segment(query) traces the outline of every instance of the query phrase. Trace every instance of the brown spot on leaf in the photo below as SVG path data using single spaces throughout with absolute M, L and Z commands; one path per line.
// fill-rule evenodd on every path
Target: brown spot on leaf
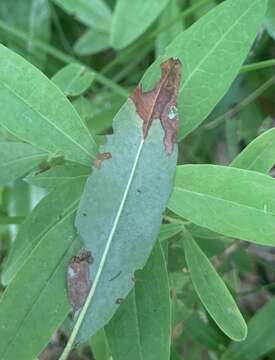
M 84 304 L 87 296 L 90 290 L 92 283 L 89 277 L 89 266 L 93 261 L 93 259 L 90 251 L 84 250 L 78 255 L 71 258 L 68 268 L 67 274 L 67 278 L 68 292 L 71 305 L 73 306 L 74 312 L 78 311 Z
M 117 298 L 116 300 L 116 304 L 120 304 L 119 305 L 123 303 L 124 301 L 124 299 L 122 298 Z
M 99 169 L 100 169 L 102 161 L 112 158 L 112 156 L 110 152 L 105 152 L 107 153 L 99 153 L 96 158 L 94 162 L 94 166 Z
M 164 141 L 165 150 L 168 154 L 172 153 L 174 145 L 177 141 L 177 135 L 179 128 L 179 124 L 176 103 L 179 89 L 181 74 L 181 62 L 177 59 L 169 59 L 161 64 L 162 75 L 160 79 L 153 89 L 144 93 L 140 84 L 136 89 L 131 98 L 135 104 L 137 112 L 143 121 L 143 136 L 145 140 L 154 119 L 160 119 L 163 128 L 165 132 Z

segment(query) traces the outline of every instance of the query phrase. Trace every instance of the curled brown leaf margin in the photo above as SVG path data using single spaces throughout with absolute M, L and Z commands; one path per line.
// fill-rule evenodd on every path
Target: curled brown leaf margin
M 174 144 L 177 143 L 177 139 L 179 128 L 179 123 L 177 107 L 177 100 L 181 77 L 181 63 L 179 59 L 170 58 L 161 64 L 161 77 L 153 89 L 144 93 L 141 84 L 136 88 L 131 98 L 135 105 L 137 113 L 143 121 L 143 137 L 146 138 L 153 121 L 159 119 L 163 128 L 165 133 L 164 138 L 164 146 L 167 154 L 171 154 L 174 148 Z

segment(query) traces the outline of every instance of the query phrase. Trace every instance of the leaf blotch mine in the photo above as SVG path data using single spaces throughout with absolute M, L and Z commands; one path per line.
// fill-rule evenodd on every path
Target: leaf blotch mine
M 112 156 L 110 152 L 107 152 L 103 153 L 99 153 L 96 158 L 94 162 L 94 166 L 98 169 L 100 169 L 102 161 L 107 160 L 112 158 Z
M 161 78 L 152 90 L 145 92 L 144 93 L 140 84 L 136 89 L 132 97 L 131 97 L 136 107 L 136 111 L 143 121 L 143 136 L 145 140 L 154 119 L 159 119 L 163 128 L 165 133 L 164 138 L 165 153 L 170 154 L 173 152 L 174 144 L 177 143 L 177 136 L 179 128 L 177 105 L 177 100 L 181 76 L 181 62 L 177 59 L 170 58 L 161 64 Z
M 73 256 L 70 261 L 68 268 L 67 275 L 67 279 L 68 293 L 70 302 L 73 307 L 74 312 L 78 311 L 84 304 L 87 296 L 90 290 L 92 283 L 90 279 L 89 265 L 93 262 L 93 259 L 90 251 L 82 250 L 78 256 Z

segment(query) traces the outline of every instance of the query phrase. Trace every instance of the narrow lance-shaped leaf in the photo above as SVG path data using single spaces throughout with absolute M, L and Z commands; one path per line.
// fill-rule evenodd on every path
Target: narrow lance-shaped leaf
M 257 172 L 230 167 L 210 165 L 184 165 L 178 167 L 175 182 L 174 190 L 169 201 L 168 207 L 174 212 L 198 225 L 228 236 L 250 241 L 263 245 L 274 245 L 275 241 L 275 180 L 269 176 Z
M 232 339 L 236 341 L 241 341 L 246 337 L 247 331 L 246 324 L 232 296 L 222 280 L 208 259 L 196 243 L 190 234 L 186 231 L 184 241 L 184 248 L 186 260 L 193 284 L 196 291 L 203 304 L 211 316 L 223 332 Z
M 77 320 L 65 352 L 71 347 L 78 332 L 78 341 L 84 341 L 105 325 L 115 312 L 119 305 L 118 299 L 125 298 L 134 285 L 133 277 L 136 270 L 143 268 L 152 248 L 160 227 L 162 215 L 171 191 L 177 156 L 176 138 L 178 125 L 176 102 L 180 77 L 180 64 L 178 60 L 169 59 L 161 65 L 162 75 L 159 81 L 151 91 L 143 93 L 141 85 L 137 88 L 134 94 L 125 104 L 114 119 L 114 135 L 108 136 L 107 144 L 102 147 L 102 159 L 107 156 L 108 160 L 96 162 L 96 167 L 87 182 L 81 201 L 76 221 L 76 226 L 87 250 L 91 251 L 94 261 L 90 268 L 91 279 L 93 283 L 89 294 Z
M 256 138 L 231 162 L 230 166 L 240 168 L 257 171 L 264 173 L 268 173 L 271 169 L 275 162 L 275 129 L 272 128 Z
M 158 240 L 155 246 L 144 269 L 136 274 L 134 288 L 106 327 L 106 333 L 111 352 L 114 360 L 122 360 L 126 359 L 137 360 L 168 360 L 170 357 L 170 338 L 171 324 L 169 284 L 168 277 L 164 255 Z
M 31 170 L 37 166 L 43 159 L 47 158 L 47 154 L 29 145 L 24 143 L 6 142 L 0 142 L 0 184 L 6 184 L 11 181 L 13 181 L 22 176 L 26 174 Z
M 175 39 L 166 49 L 164 57 L 174 57 L 182 59 L 184 74 L 180 88 L 178 103 L 180 116 L 182 123 L 180 131 L 180 138 L 182 138 L 197 127 L 208 115 L 219 101 L 225 94 L 238 73 L 260 28 L 266 10 L 267 0 L 226 0 L 217 6 L 179 35 Z M 158 65 L 164 58 L 159 58 L 146 73 L 149 89 L 160 71 Z
M 89 165 L 97 150 L 96 143 L 85 126 L 81 119 L 72 105 L 62 92 L 44 75 L 37 69 L 21 57 L 0 44 L 0 104 L 1 108 L 0 121 L 0 125 L 19 138 L 51 154 L 60 153 L 64 155 L 65 159 L 84 164 Z
M 244 342 L 236 343 L 232 342 L 229 346 L 227 350 L 222 357 L 222 360 L 257 360 L 275 348 L 275 334 L 274 330 L 275 324 L 275 319 L 274 315 L 275 309 L 275 299 L 272 299 L 267 303 L 260 309 L 256 313 L 248 322 L 248 335 Z

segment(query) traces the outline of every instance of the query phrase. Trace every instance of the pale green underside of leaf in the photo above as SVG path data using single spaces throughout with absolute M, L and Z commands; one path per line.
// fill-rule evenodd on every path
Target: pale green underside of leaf
M 144 269 L 136 274 L 135 287 L 127 297 L 105 329 L 112 355 L 114 360 L 122 360 L 126 359 L 137 360 L 170 360 L 170 332 L 171 328 L 170 299 L 168 277 L 165 261 L 159 242 L 157 242 Z
M 71 63 L 60 70 L 53 76 L 52 80 L 62 91 L 66 96 L 78 96 L 85 92 L 91 85 L 95 77 L 95 73 L 85 68 L 86 67 L 76 63 Z
M 95 169 L 87 182 L 81 201 L 77 217 L 76 224 L 79 233 L 84 242 L 86 248 L 92 252 L 95 261 L 90 268 L 91 276 L 94 282 L 90 296 L 88 309 L 80 330 L 78 340 L 84 341 L 106 324 L 117 309 L 116 299 L 126 297 L 134 284 L 132 279 L 137 269 L 142 269 L 150 253 L 159 230 L 163 213 L 172 187 L 177 154 L 176 147 L 172 155 L 166 155 L 163 142 L 164 132 L 158 120 L 154 121 L 145 142 L 142 135 L 142 122 L 136 112 L 133 102 L 129 99 L 117 115 L 114 121 L 114 135 L 108 136 L 107 142 L 99 152 L 109 152 L 113 155 L 111 159 L 103 161 L 100 169 Z
M 69 14 L 76 17 L 79 21 L 88 26 L 100 30 L 108 32 L 111 26 L 112 16 L 111 12 L 109 8 L 104 0 L 62 0 L 52 0 Z
M 184 247 L 186 260 L 191 276 L 194 287 L 199 297 L 209 313 L 219 327 L 227 336 L 236 341 L 241 341 L 246 337 L 247 331 L 246 324 L 232 296 L 222 280 L 208 259 L 196 243 L 190 234 L 186 233 L 184 240 Z
M 106 49 L 111 47 L 110 42 L 110 34 L 105 32 L 98 31 L 95 29 L 88 29 L 88 30 L 84 32 L 74 45 L 74 50 L 78 55 L 83 56 L 95 54 Z
M 264 245 L 275 245 L 275 180 L 268 176 L 257 172 L 228 167 L 209 165 L 184 165 L 177 168 L 176 180 L 173 192 L 169 202 L 168 207 L 177 214 L 199 225 L 220 233 L 224 235 L 234 237 Z
M 159 64 L 169 57 L 179 58 L 182 63 L 182 81 L 178 103 L 180 115 L 181 127 L 179 138 L 181 139 L 197 127 L 209 114 L 227 91 L 238 73 L 260 28 L 266 9 L 267 0 L 227 0 L 217 6 L 182 33 L 167 47 L 163 57 L 159 58 L 147 71 L 142 82 L 144 89 L 151 89 L 159 75 Z
M 72 181 L 62 184 L 50 193 L 38 204 L 25 221 L 21 225 L 13 247 L 4 265 L 1 280 L 5 285 L 9 284 L 16 274 L 27 260 L 32 256 L 32 252 L 39 243 L 45 241 L 49 233 L 51 232 L 63 222 L 64 218 L 70 217 L 76 212 L 83 187 L 85 178 L 83 179 L 75 179 Z M 61 241 L 57 236 L 55 241 L 57 242 Z M 47 253 L 45 253 L 45 258 L 46 260 Z
M 275 163 L 275 130 L 274 128 L 267 131 L 253 140 L 232 162 L 230 166 L 243 169 L 252 170 L 264 173 L 268 173 L 271 169 Z
M 6 184 L 19 178 L 26 174 L 34 168 L 43 160 L 47 158 L 47 154 L 42 152 L 27 144 L 22 143 L 8 142 L 0 142 L 0 184 Z
M 70 310 L 66 286 L 65 275 L 70 257 L 74 255 L 78 252 L 80 246 L 78 241 L 74 241 L 76 235 L 73 225 L 73 221 L 75 214 L 71 214 L 69 217 L 65 218 L 55 227 L 50 230 L 42 241 L 37 244 L 31 251 L 30 255 L 1 298 L 0 305 L 0 356 L 1 360 L 12 360 L 16 359 L 25 360 L 29 360 L 38 355 L 47 344 L 50 338 L 58 326 L 64 321 Z
M 27 181 L 30 184 L 43 188 L 50 189 L 56 187 L 62 183 L 78 179 L 85 179 L 91 172 L 91 168 L 78 164 L 68 162 L 67 164 L 61 165 L 56 166 L 46 171 L 39 174 L 32 174 L 28 176 L 23 180 Z
M 88 165 L 95 156 L 97 146 L 78 114 L 66 97 L 50 80 L 37 69 L 18 55 L 1 45 L 0 48 L 0 102 L 1 106 L 0 125 L 17 137 L 49 153 L 54 154 L 58 152 L 65 155 L 65 159 Z
M 222 360 L 257 360 L 261 358 L 270 351 L 275 348 L 275 334 L 274 330 L 275 324 L 275 319 L 274 315 L 275 311 L 275 300 L 272 299 L 260 309 L 256 313 L 248 322 L 248 335 L 244 342 L 238 343 L 231 343 L 222 358 Z
M 131 1 L 127 0 L 117 0 L 114 12 L 111 30 L 111 45 L 116 49 L 121 49 L 126 47 L 144 33 L 147 29 L 159 15 L 163 10 L 167 4 L 169 0 L 152 0 L 148 1 L 140 0 Z

